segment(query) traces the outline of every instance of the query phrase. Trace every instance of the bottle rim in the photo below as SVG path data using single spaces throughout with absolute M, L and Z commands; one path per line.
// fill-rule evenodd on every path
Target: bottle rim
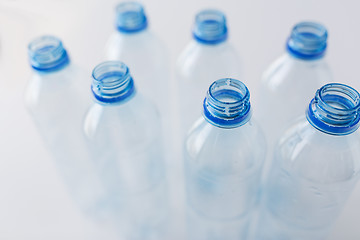
M 54 36 L 50 35 L 45 35 L 34 39 L 29 43 L 28 48 L 28 54 L 30 63 L 33 69 L 38 71 L 47 72 L 56 71 L 61 69 L 68 65 L 70 62 L 67 52 L 63 46 L 62 41 L 58 38 Z
M 148 27 L 148 23 L 144 8 L 142 4 L 138 2 L 122 2 L 117 5 L 115 9 L 116 11 L 116 27 L 119 32 L 126 33 L 135 33 L 140 32 L 144 30 Z
M 315 60 L 321 58 L 325 55 L 327 47 L 327 43 L 328 33 L 327 29 L 322 24 L 315 22 L 308 21 L 304 21 L 299 23 L 294 26 L 291 32 L 290 36 L 287 41 L 286 47 L 288 52 L 293 56 L 300 59 L 305 60 Z
M 225 14 L 218 10 L 214 9 L 207 9 L 198 13 L 195 17 L 195 24 L 193 30 L 193 36 L 195 40 L 199 42 L 204 44 L 213 45 L 221 43 L 228 39 L 228 32 Z
M 133 80 L 130 74 L 129 69 L 125 63 L 118 61 L 107 61 L 99 64 L 93 69 L 92 76 L 93 79 L 91 87 L 92 92 L 96 100 L 102 103 L 108 104 L 115 103 L 123 102 L 131 98 L 135 93 L 135 88 Z
M 312 126 L 325 133 L 332 135 L 345 135 L 350 134 L 358 129 L 360 125 L 360 94 L 353 88 L 347 85 L 339 83 L 331 83 L 325 85 L 318 90 L 315 96 L 311 101 L 307 109 L 306 114 L 307 119 Z
M 223 128 L 235 128 L 243 125 L 248 122 L 251 116 L 250 93 L 248 89 L 245 84 L 238 80 L 231 78 L 225 78 L 214 81 L 210 86 L 206 96 L 203 102 L 203 115 L 205 119 L 211 124 L 218 127 Z

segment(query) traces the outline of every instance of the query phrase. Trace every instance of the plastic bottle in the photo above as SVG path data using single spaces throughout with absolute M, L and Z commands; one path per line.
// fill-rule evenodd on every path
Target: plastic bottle
M 116 61 L 108 61 L 100 64 L 94 68 L 93 73 L 92 91 L 94 96 L 95 102 L 86 115 L 84 129 L 91 152 L 91 159 L 96 165 L 110 198 L 109 204 L 113 212 L 122 235 L 124 239 L 165 239 L 164 235 L 167 228 L 166 222 L 167 212 L 167 195 L 163 157 L 162 140 L 160 119 L 155 107 L 147 99 L 142 97 L 136 90 L 133 79 L 128 68 L 124 63 Z
M 109 39 L 105 50 L 106 54 L 106 60 L 116 60 L 124 62 L 131 70 L 131 75 L 136 81 L 137 91 L 154 103 L 159 111 L 162 122 L 163 135 L 164 139 L 164 149 L 165 159 L 170 161 L 165 163 L 169 166 L 173 165 L 172 157 L 173 155 L 173 128 L 173 99 L 170 88 L 171 84 L 169 65 L 169 57 L 165 45 L 150 28 L 147 15 L 142 4 L 137 2 L 122 2 L 116 6 L 116 22 L 115 20 L 116 29 L 111 35 Z M 174 174 L 170 174 L 169 182 Z M 171 169 L 176 169 L 176 167 L 171 167 Z
M 84 210 L 92 214 L 100 210 L 100 206 L 103 200 L 103 189 L 98 178 L 93 164 L 90 162 L 85 139 L 82 130 L 83 118 L 90 103 L 85 84 L 86 76 L 80 69 L 72 64 L 68 55 L 62 43 L 57 37 L 51 36 L 42 36 L 35 39 L 29 44 L 28 49 L 30 64 L 33 68 L 32 75 L 25 92 L 25 103 L 43 140 L 45 145 L 54 158 L 57 167 L 71 194 Z
M 287 52 L 270 66 L 264 73 L 259 90 L 258 101 L 254 103 L 257 107 L 254 113 L 265 132 L 268 142 L 270 156 L 272 157 L 272 150 L 275 143 L 284 129 L 297 117 L 302 116 L 304 107 L 312 96 L 314 92 L 324 84 L 332 81 L 331 73 L 327 64 L 324 58 L 327 46 L 327 31 L 324 26 L 313 22 L 301 22 L 295 25 L 287 41 L 286 48 Z
M 226 78 L 215 81 L 210 87 L 203 103 L 203 117 L 197 121 L 191 130 L 185 142 L 185 170 L 187 201 L 188 225 L 188 239 L 203 240 L 207 239 L 220 240 L 245 239 L 248 231 L 249 223 L 255 210 L 259 187 L 263 161 L 265 157 L 265 140 L 261 130 L 251 117 L 250 94 L 244 83 L 234 79 Z
M 295 240 L 306 239 L 325 239 L 331 227 L 337 218 L 346 201 L 359 178 L 360 164 L 360 136 L 358 130 L 359 124 L 360 94 L 352 88 L 342 84 L 332 83 L 321 87 L 311 101 L 306 111 L 306 120 L 304 117 L 287 130 L 279 142 L 275 150 L 275 156 L 268 179 L 265 191 L 263 208 L 260 215 L 258 227 L 256 231 L 259 235 L 254 239 L 272 239 L 276 240 L 289 239 Z
M 201 102 L 205 93 L 205 89 L 211 84 L 213 79 L 218 79 L 226 77 L 241 78 L 240 60 L 236 51 L 232 45 L 227 41 L 228 35 L 227 25 L 225 15 L 221 12 L 217 10 L 206 10 L 199 12 L 196 16 L 193 31 L 193 39 L 188 45 L 179 57 L 176 68 L 176 76 L 178 84 L 178 95 L 180 107 L 181 119 L 180 125 L 183 137 L 201 112 L 201 106 L 195 103 Z
M 116 6 L 116 29 L 109 38 L 106 48 L 106 60 L 117 60 L 125 62 L 132 71 L 132 75 L 136 80 L 138 90 L 156 104 L 161 113 L 161 117 L 168 113 L 169 93 L 169 64 L 167 51 L 164 44 L 160 40 L 148 27 L 148 20 L 143 7 L 140 3 L 134 2 L 123 2 Z

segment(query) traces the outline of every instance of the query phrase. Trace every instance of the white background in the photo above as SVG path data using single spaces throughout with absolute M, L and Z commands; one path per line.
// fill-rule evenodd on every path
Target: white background
M 0 190 L 0 239 L 116 239 L 113 231 L 105 224 L 95 222 L 83 216 L 72 201 L 48 153 L 44 148 L 32 122 L 23 105 L 23 92 L 30 74 L 26 49 L 28 42 L 35 37 L 44 34 L 54 34 L 62 39 L 71 56 L 72 61 L 84 67 L 89 73 L 89 85 L 91 69 L 101 60 L 104 46 L 109 35 L 114 28 L 114 7 L 118 1 L 108 0 L 0 0 Z M 191 29 L 195 13 L 204 8 L 217 8 L 225 12 L 228 20 L 230 40 L 241 54 L 245 76 L 243 80 L 249 88 L 253 98 L 256 98 L 256 90 L 262 73 L 271 62 L 284 52 L 285 41 L 292 27 L 296 22 L 304 20 L 314 20 L 322 23 L 329 29 L 328 53 L 326 57 L 333 71 L 335 81 L 349 84 L 360 91 L 359 62 L 360 48 L 360 3 L 355 0 L 332 1 L 328 0 L 206 0 L 148 0 L 143 2 L 149 19 L 150 29 L 158 35 L 166 44 L 171 55 L 172 64 L 191 37 Z M 350 198 L 330 237 L 331 240 L 351 240 L 360 239 L 360 183 Z

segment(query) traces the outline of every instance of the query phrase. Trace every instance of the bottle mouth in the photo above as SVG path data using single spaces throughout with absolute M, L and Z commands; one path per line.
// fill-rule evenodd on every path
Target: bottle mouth
M 128 68 L 124 63 L 117 61 L 107 61 L 109 62 L 104 62 L 96 66 L 93 71 L 92 76 L 93 79 L 91 88 L 94 96 L 99 102 L 104 103 L 111 103 L 122 102 L 129 99 L 134 95 L 135 91 L 135 87 L 131 76 Z
M 195 25 L 193 31 L 193 36 L 198 42 L 206 44 L 217 44 L 222 42 L 226 40 L 228 35 L 228 32 L 226 24 L 226 20 L 225 15 L 221 12 L 217 10 L 204 10 L 197 14 L 195 20 Z
M 60 39 L 54 36 L 42 36 L 37 38 L 30 42 L 28 46 L 28 53 L 31 66 L 36 70 L 41 71 L 55 71 L 60 69 L 64 67 L 70 63 L 69 58 L 67 53 L 63 46 L 63 45 Z
M 294 57 L 306 60 L 313 60 L 321 58 L 325 55 L 326 50 L 327 46 L 327 40 L 328 34 L 326 28 L 322 25 L 318 23 L 312 22 L 302 22 L 295 25 L 287 42 L 287 49 Z
M 135 2 L 123 2 L 125 3 L 120 3 L 116 8 L 116 26 L 118 30 L 119 31 L 125 33 L 134 33 L 139 32 L 147 28 L 148 23 L 147 18 L 145 14 L 143 6 L 139 3 Z
M 208 91 L 203 103 L 203 114 L 205 119 L 211 124 L 218 127 L 225 128 L 233 128 L 238 127 L 248 122 L 251 116 L 250 98 L 250 94 L 246 86 L 240 81 L 235 79 L 229 78 L 224 78 L 218 80 L 211 84 Z
M 351 133 L 358 129 L 360 118 L 359 112 L 360 106 L 360 95 L 356 90 L 346 85 L 338 83 L 332 83 L 323 86 L 317 91 L 315 96 L 310 103 L 307 112 L 307 118 L 311 125 L 323 132 L 333 135 L 346 135 Z

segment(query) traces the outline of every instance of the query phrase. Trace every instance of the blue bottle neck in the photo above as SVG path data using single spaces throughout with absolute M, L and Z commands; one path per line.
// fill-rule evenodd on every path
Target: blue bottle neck
M 318 59 L 323 58 L 326 52 L 327 44 L 327 31 L 325 27 L 320 24 L 312 22 L 302 22 L 294 26 L 292 30 L 291 34 L 287 42 L 286 48 L 289 53 L 296 58 L 303 60 L 314 60 Z
M 109 104 L 122 103 L 127 101 L 132 98 L 136 94 L 136 89 L 133 80 L 130 74 L 128 68 L 124 63 L 117 61 L 111 61 L 102 63 L 95 67 L 92 74 L 93 80 L 91 88 L 93 94 L 96 100 L 100 103 L 105 104 Z
M 218 44 L 227 40 L 228 34 L 225 15 L 219 11 L 215 10 L 204 10 L 196 15 L 195 24 L 193 31 L 193 35 L 194 39 L 200 43 L 210 45 Z
M 116 27 L 119 32 L 129 34 L 137 33 L 147 29 L 148 23 L 143 7 L 140 3 L 134 2 L 123 2 L 125 3 L 120 3 L 116 8 Z
M 57 38 L 53 36 L 43 36 L 33 40 L 28 47 L 28 53 L 31 66 L 36 70 L 42 72 L 52 72 L 60 70 L 69 65 L 70 61 L 67 52 L 63 46 L 62 42 Z
M 205 119 L 211 124 L 218 127 L 223 128 L 235 128 L 243 125 L 248 122 L 251 116 L 250 94 L 246 86 L 241 82 L 237 80 L 229 78 L 226 78 L 215 81 L 210 87 L 208 91 L 207 95 L 204 100 L 203 107 L 203 114 Z
M 356 90 L 346 85 L 337 83 L 332 83 L 324 86 L 317 91 L 315 96 L 310 103 L 306 113 L 307 119 L 312 126 L 325 133 L 333 135 L 347 135 L 357 130 L 360 124 L 360 95 Z

